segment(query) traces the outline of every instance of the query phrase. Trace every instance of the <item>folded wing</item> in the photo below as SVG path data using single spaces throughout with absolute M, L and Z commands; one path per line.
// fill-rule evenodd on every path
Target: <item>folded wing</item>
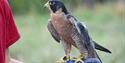
M 49 31 L 54 39 L 59 43 L 60 43 L 60 36 L 59 35 L 52 24 L 51 21 L 49 21 L 48 26 L 47 26 Z

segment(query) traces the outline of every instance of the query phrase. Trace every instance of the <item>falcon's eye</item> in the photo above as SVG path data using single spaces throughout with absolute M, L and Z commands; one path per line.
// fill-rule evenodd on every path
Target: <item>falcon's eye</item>
M 52 5 L 51 1 L 49 4 L 50 5 Z

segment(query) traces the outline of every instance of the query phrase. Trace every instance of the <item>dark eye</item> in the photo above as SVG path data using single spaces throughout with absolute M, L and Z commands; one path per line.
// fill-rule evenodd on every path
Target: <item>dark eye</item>
M 55 5 L 55 2 L 51 2 L 48 4 L 52 5 Z
M 50 1 L 49 4 L 49 5 L 53 5 Z

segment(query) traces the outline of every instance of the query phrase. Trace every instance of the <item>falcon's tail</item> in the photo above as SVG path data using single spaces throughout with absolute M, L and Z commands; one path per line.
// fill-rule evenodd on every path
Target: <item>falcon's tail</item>
M 98 44 L 94 41 L 93 40 L 95 47 L 95 49 L 103 51 L 109 53 L 111 53 L 111 51 Z

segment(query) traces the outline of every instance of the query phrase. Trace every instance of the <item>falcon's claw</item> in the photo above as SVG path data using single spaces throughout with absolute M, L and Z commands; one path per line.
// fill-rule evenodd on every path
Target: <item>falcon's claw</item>
M 55 62 L 57 63 L 65 63 L 67 60 L 68 59 L 67 56 L 65 56 L 61 58 L 62 59 Z
M 83 63 L 85 62 L 81 59 L 78 59 L 74 62 L 77 63 Z
M 67 61 L 67 56 L 64 56 L 62 59 L 65 61 Z
M 66 61 L 70 60 L 70 56 L 67 56 L 67 55 L 62 58 L 65 62 Z
M 81 54 L 79 55 L 78 56 L 78 57 L 75 62 L 76 63 L 84 63 L 83 59 L 83 55 Z
M 78 54 L 78 59 L 83 59 L 83 55 L 81 53 L 79 56 Z
M 85 62 L 81 59 L 82 57 L 80 54 L 79 57 L 80 58 L 74 57 L 70 56 L 72 57 L 66 56 L 65 56 L 60 60 L 55 63 L 83 63 Z

